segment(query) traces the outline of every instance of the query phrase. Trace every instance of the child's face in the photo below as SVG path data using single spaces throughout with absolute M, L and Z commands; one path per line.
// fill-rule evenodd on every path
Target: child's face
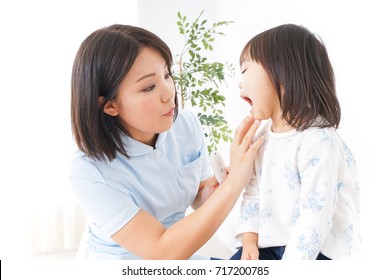
M 133 138 L 147 144 L 151 144 L 154 140 L 156 134 L 167 130 L 171 127 L 173 123 L 175 104 L 174 105 L 175 89 L 173 80 L 169 73 L 168 68 L 164 59 L 160 53 L 153 48 L 145 47 L 136 59 L 131 69 L 122 81 L 119 87 L 117 98 L 111 102 L 105 111 L 112 110 L 109 114 L 118 116 L 129 133 Z
M 276 90 L 268 74 L 260 63 L 255 62 L 249 59 L 242 61 L 241 67 L 242 77 L 240 87 L 241 92 L 240 96 L 251 105 L 251 113 L 255 119 L 263 120 L 280 116 L 280 108 L 279 101 Z

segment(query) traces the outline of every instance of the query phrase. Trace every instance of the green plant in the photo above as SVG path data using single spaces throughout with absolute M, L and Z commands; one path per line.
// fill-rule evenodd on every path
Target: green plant
M 225 96 L 221 95 L 219 89 L 222 83 L 224 83 L 227 75 L 234 76 L 234 68 L 231 63 L 209 62 L 207 55 L 213 51 L 213 43 L 218 35 L 225 35 L 218 30 L 223 26 L 230 24 L 232 21 L 221 21 L 213 23 L 211 26 L 207 26 L 207 20 L 201 19 L 204 11 L 202 11 L 196 19 L 191 23 L 187 21 L 187 17 L 178 12 L 177 14 L 178 18 L 177 24 L 179 31 L 184 37 L 184 45 L 181 52 L 177 57 L 173 73 L 173 77 L 177 85 L 178 94 L 180 98 L 181 108 L 185 107 L 186 102 L 190 101 L 192 106 L 198 109 L 198 117 L 203 127 L 206 138 L 208 142 L 208 152 L 215 150 L 221 139 L 226 142 L 232 142 L 231 131 L 224 117 L 222 109 L 225 105 Z

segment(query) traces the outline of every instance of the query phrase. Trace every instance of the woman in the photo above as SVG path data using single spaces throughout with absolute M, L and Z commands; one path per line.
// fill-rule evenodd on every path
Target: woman
M 204 135 L 199 122 L 191 113 L 184 111 L 179 112 L 177 106 L 177 96 L 171 73 L 172 55 L 167 45 L 154 34 L 141 28 L 125 25 L 114 25 L 94 31 L 82 44 L 75 59 L 72 76 L 72 100 L 71 109 L 73 134 L 78 147 L 70 169 L 70 182 L 91 220 L 80 247 L 78 257 L 86 259 L 189 259 L 212 236 L 231 210 L 249 178 L 255 153 L 261 144 L 261 140 L 251 143 L 259 124 L 251 116 L 246 118 L 236 130 L 230 153 L 230 172 L 225 181 L 219 186 L 211 173 Z M 186 217 L 184 212 L 191 205 L 196 210 Z

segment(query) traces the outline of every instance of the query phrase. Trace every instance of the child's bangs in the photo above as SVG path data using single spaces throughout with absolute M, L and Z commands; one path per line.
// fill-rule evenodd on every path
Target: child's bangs
M 244 61 L 252 60 L 251 59 L 251 55 L 250 53 L 251 45 L 249 41 L 248 43 L 243 49 L 241 53 L 239 63 L 240 61 L 240 67 Z

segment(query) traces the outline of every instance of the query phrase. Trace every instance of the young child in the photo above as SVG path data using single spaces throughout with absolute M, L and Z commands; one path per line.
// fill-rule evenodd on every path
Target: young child
M 353 257 L 358 251 L 360 241 L 359 230 L 359 187 L 354 156 L 336 131 L 340 121 L 340 106 L 336 95 L 334 73 L 324 45 L 314 34 L 304 27 L 291 24 L 276 27 L 259 34 L 250 40 L 241 52 L 240 63 L 242 72 L 241 97 L 252 106 L 251 112 L 256 120 L 272 119 L 258 133 L 264 137 L 264 143 L 255 159 L 254 172 L 250 181 L 243 194 L 240 222 L 236 237 L 242 242 L 242 247 L 231 259 L 337 259 Z
M 117 24 L 94 31 L 82 42 L 75 59 L 72 75 L 71 113 L 73 134 L 78 148 L 70 165 L 69 183 L 91 219 L 80 245 L 78 257 L 82 259 L 177 259 L 200 258 L 194 254 L 216 231 L 228 214 L 249 180 L 254 158 L 262 140 L 251 143 L 259 123 L 252 118 L 246 118 L 237 129 L 231 148 L 231 163 L 229 175 L 220 186 L 212 176 L 204 136 L 200 123 L 193 114 L 178 109 L 175 87 L 171 72 L 172 55 L 167 45 L 156 35 L 139 27 Z M 185 212 L 190 205 L 196 210 L 186 217 Z

